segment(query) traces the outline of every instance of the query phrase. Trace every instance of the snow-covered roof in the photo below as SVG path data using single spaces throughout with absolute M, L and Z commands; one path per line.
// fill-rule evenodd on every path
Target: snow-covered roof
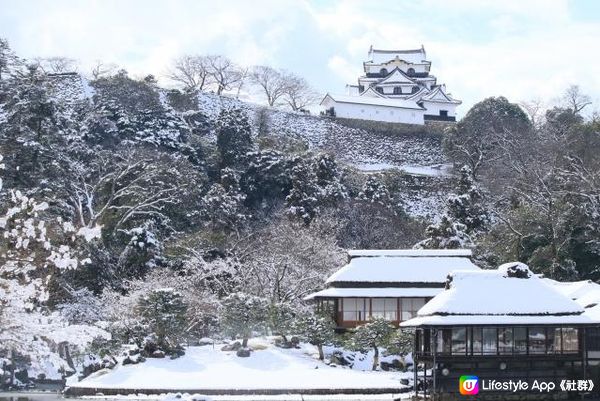
M 427 95 L 423 96 L 421 100 L 430 102 L 439 103 L 446 103 L 459 104 L 463 103 L 459 100 L 454 99 L 448 94 L 444 90 L 442 86 L 438 86 L 438 87 L 434 89 L 429 93 Z
M 468 324 L 518 324 L 590 323 L 594 322 L 589 316 L 585 316 L 583 307 L 559 291 L 553 285 L 533 274 L 525 264 L 515 262 L 502 265 L 496 270 L 460 271 L 452 272 L 447 285 L 447 289 L 436 296 L 418 311 L 417 317 L 401 324 L 405 326 Z
M 423 257 L 427 256 L 438 257 L 444 256 L 467 257 L 471 257 L 473 252 L 469 249 L 444 249 L 440 250 L 420 249 L 402 249 L 398 250 L 349 250 L 347 254 L 351 257 L 366 256 L 392 256 L 415 257 Z
M 436 283 L 441 284 L 445 282 L 449 272 L 459 269 L 476 271 L 480 269 L 470 261 L 471 252 L 467 250 L 349 250 L 350 262 L 327 279 L 326 283 L 331 284 L 343 282 L 390 283 Z
M 419 49 L 401 50 L 390 50 L 374 49 L 371 47 L 369 51 L 368 59 L 374 63 L 384 63 L 397 58 L 404 60 L 410 63 L 420 63 L 427 62 L 426 57 L 426 53 L 423 47 Z
M 585 309 L 584 314 L 597 322 L 600 322 L 600 285 L 590 280 L 579 281 L 575 282 L 560 282 L 549 279 L 543 279 L 548 283 L 552 285 L 560 292 L 576 302 Z
M 410 77 L 400 69 L 396 67 L 393 71 L 388 74 L 387 76 L 377 83 L 377 85 L 394 84 L 409 84 L 416 85 L 415 80 Z
M 331 287 L 311 294 L 303 299 L 306 300 L 310 300 L 316 298 L 385 298 L 416 297 L 433 297 L 440 293 L 444 289 L 439 287 L 435 288 L 396 288 L 392 287 L 380 288 L 337 288 Z
M 337 103 L 349 103 L 370 105 L 374 105 L 397 108 L 410 109 L 423 110 L 424 108 L 416 103 L 415 101 L 403 99 L 397 99 L 379 98 L 363 96 L 332 95 L 328 93 L 321 102 L 322 106 L 328 98 Z

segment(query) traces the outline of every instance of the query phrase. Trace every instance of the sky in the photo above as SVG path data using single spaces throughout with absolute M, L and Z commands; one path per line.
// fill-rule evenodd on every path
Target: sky
M 577 84 L 594 99 L 596 111 L 600 108 L 600 0 L 381 0 L 373 1 L 241 0 L 0 0 L 0 37 L 5 37 L 16 52 L 25 58 L 63 56 L 79 60 L 79 69 L 86 73 L 97 59 L 118 64 L 135 76 L 150 74 L 162 77 L 175 57 L 185 54 L 222 54 L 243 65 L 263 64 L 286 69 L 305 77 L 318 92 L 345 93 L 345 83 L 355 83 L 370 46 L 383 49 L 409 49 L 424 46 L 432 63 L 432 71 L 455 97 L 464 101 L 458 112 L 463 115 L 474 103 L 487 97 L 503 95 L 513 102 L 540 100 L 548 104 L 555 103 L 567 86 Z

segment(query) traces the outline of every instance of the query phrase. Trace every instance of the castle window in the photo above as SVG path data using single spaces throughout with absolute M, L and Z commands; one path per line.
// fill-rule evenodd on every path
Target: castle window
M 376 87 L 376 91 L 382 94 L 383 94 L 383 88 L 381 87 Z
M 419 87 L 417 86 L 413 86 L 412 89 L 411 93 L 413 94 L 418 92 L 419 91 Z
M 388 70 L 386 68 L 382 68 L 380 71 L 380 73 L 383 77 L 384 76 L 388 74 Z
M 415 73 L 415 72 L 414 68 L 408 68 L 407 71 L 407 75 L 414 75 Z
M 440 110 L 440 116 L 443 117 L 448 117 L 448 111 L 446 110 Z
M 397 86 L 399 87 L 394 87 L 393 93 L 396 94 L 402 94 L 402 90 L 401 87 Z

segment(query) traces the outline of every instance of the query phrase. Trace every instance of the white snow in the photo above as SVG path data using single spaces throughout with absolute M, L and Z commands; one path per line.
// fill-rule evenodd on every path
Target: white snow
M 399 297 L 433 297 L 443 291 L 443 288 L 327 288 L 327 289 L 311 294 L 303 299 L 308 300 L 318 297 L 354 297 L 385 298 L 390 297 L 394 298 Z
M 82 227 L 78 230 L 77 235 L 84 237 L 87 242 L 89 242 L 93 240 L 93 239 L 100 238 L 101 236 L 101 232 L 102 226 L 98 225 L 97 225 L 93 227 Z
M 143 364 L 119 366 L 112 371 L 99 371 L 71 387 L 81 388 L 152 389 L 203 391 L 201 389 L 243 389 L 247 390 L 258 389 L 356 389 L 379 388 L 401 389 L 403 386 L 398 382 L 403 373 L 387 372 L 359 371 L 329 366 L 308 355 L 306 348 L 286 350 L 273 347 L 255 351 L 247 358 L 236 357 L 235 352 L 224 352 L 209 345 L 198 347 L 189 347 L 184 356 L 174 360 L 166 359 L 149 359 Z M 313 353 L 317 351 L 311 347 Z
M 467 257 L 471 257 L 473 252 L 469 249 L 445 249 L 439 250 L 417 249 L 404 249 L 388 250 L 384 249 L 380 250 L 363 249 L 348 250 L 348 255 L 352 257 L 369 256 L 391 256 L 414 257 L 440 257 L 444 256 Z
M 452 272 L 449 288 L 436 296 L 418 311 L 417 318 L 405 322 L 402 326 L 413 326 L 423 324 L 495 324 L 518 323 L 544 324 L 548 323 L 590 323 L 591 319 L 583 314 L 583 307 L 560 292 L 554 286 L 530 272 L 526 265 L 518 263 L 501 265 L 497 270 L 457 271 Z M 515 267 L 528 274 L 527 278 L 512 277 L 506 272 Z
M 477 271 L 478 267 L 472 263 L 464 250 L 458 251 L 456 256 L 446 256 L 453 254 L 446 251 L 428 251 L 409 250 L 405 251 L 357 251 L 361 257 L 351 253 L 352 258 L 350 262 L 327 279 L 326 283 L 345 282 L 375 282 L 444 283 L 449 272 L 459 269 Z M 374 256 L 379 254 L 383 256 Z M 432 256 L 437 254 L 441 256 Z

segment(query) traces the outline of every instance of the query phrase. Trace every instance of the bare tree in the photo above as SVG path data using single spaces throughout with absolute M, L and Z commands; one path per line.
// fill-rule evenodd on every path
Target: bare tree
M 315 103 L 318 99 L 318 95 L 310 86 L 304 78 L 291 74 L 287 74 L 285 77 L 284 97 L 286 103 L 290 106 L 293 111 L 298 111 L 304 109 L 308 106 Z
M 182 86 L 186 91 L 201 91 L 211 84 L 212 80 L 212 72 L 210 58 L 206 56 L 192 55 L 185 55 L 178 58 L 174 61 L 172 66 L 166 75 L 171 80 Z
M 247 67 L 239 67 L 238 72 L 239 76 L 239 80 L 235 86 L 236 92 L 236 98 L 239 98 L 240 93 L 243 87 L 247 81 L 250 73 L 250 69 Z
M 221 95 L 224 91 L 228 91 L 242 80 L 239 67 L 228 58 L 220 55 L 207 56 L 209 68 L 209 73 L 217 87 L 216 94 Z
M 96 60 L 96 61 L 91 70 L 92 79 L 96 80 L 103 77 L 107 75 L 112 75 L 118 68 L 116 64 L 110 63 L 106 64 L 100 60 Z
M 274 106 L 279 99 L 285 94 L 287 83 L 284 73 L 269 66 L 255 66 L 250 75 L 252 83 L 261 88 L 265 95 L 269 106 Z
M 76 60 L 67 57 L 55 56 L 56 57 L 41 58 L 37 58 L 36 62 L 43 72 L 48 73 L 58 73 L 75 72 L 77 69 L 77 64 Z
M 567 88 L 563 95 L 563 100 L 567 105 L 572 110 L 574 114 L 579 114 L 584 108 L 592 103 L 590 97 L 587 95 L 582 93 L 578 85 L 572 85 L 568 88 Z
M 539 129 L 543 125 L 544 121 L 544 116 L 546 108 L 542 100 L 538 98 L 527 101 L 522 101 L 519 105 L 527 114 L 530 119 L 532 124 L 534 128 Z

